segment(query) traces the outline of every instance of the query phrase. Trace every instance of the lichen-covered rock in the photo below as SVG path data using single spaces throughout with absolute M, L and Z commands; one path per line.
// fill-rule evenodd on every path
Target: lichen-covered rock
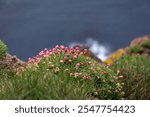
M 141 37 L 133 40 L 127 50 L 127 52 L 129 55 L 133 55 L 134 54 L 135 55 L 136 54 L 144 56 L 150 56 L 150 36 L 143 36 L 145 37 Z
M 5 69 L 9 70 L 13 72 L 17 72 L 18 69 L 26 66 L 26 63 L 22 61 L 18 58 L 15 56 L 13 56 L 7 53 L 5 57 L 3 57 L 0 61 L 0 65 Z
M 130 44 L 130 48 L 132 46 L 139 45 L 144 42 L 146 41 L 150 41 L 150 36 L 143 36 L 145 37 L 141 37 L 134 39 Z
M 105 62 L 109 64 L 111 64 L 119 59 L 123 56 L 126 55 L 130 55 L 130 56 L 134 55 L 149 56 L 150 56 L 150 36 L 143 36 L 145 37 L 140 37 L 133 40 L 128 47 L 120 49 L 115 52 L 113 52 Z
M 113 54 L 110 54 L 109 58 L 105 61 L 107 64 L 111 64 L 115 61 L 116 61 L 126 54 L 126 49 L 122 49 L 124 48 L 117 50 L 118 51 L 111 53 Z

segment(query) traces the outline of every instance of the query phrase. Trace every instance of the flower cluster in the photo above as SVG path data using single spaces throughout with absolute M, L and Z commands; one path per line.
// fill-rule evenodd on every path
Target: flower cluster
M 90 82 L 95 86 L 95 91 L 98 91 L 106 93 L 106 91 L 108 96 L 112 97 L 112 92 L 114 92 L 114 96 L 119 95 L 122 90 L 122 84 L 119 83 L 118 80 L 124 78 L 119 73 L 115 74 L 114 72 L 109 69 L 110 64 L 106 63 L 100 63 L 88 55 L 88 49 L 81 50 L 79 47 L 69 48 L 62 45 L 60 46 L 57 45 L 57 46 L 52 49 L 49 50 L 45 48 L 45 49 L 38 54 L 38 55 L 33 58 L 29 58 L 28 64 L 29 68 L 31 68 L 32 71 L 42 72 L 44 78 L 46 78 L 48 73 L 51 76 L 49 77 L 68 78 L 72 78 L 70 79 L 76 82 L 77 81 L 84 83 L 81 81 L 85 81 Z M 104 97 L 102 95 L 100 92 L 100 97 Z
M 62 45 L 60 46 L 57 45 L 56 47 L 50 50 L 49 50 L 46 48 L 42 51 L 35 57 L 34 58 L 30 58 L 28 59 L 28 63 L 32 63 L 39 62 L 43 59 L 41 58 L 45 58 L 52 57 L 54 55 L 62 53 L 65 53 L 65 57 L 61 60 L 60 59 L 60 63 L 62 63 L 66 61 L 68 62 L 72 62 L 73 61 L 69 58 L 72 57 L 74 58 L 72 59 L 77 59 L 79 55 L 82 55 L 87 53 L 88 51 L 89 50 L 85 49 L 82 51 L 80 51 L 79 47 L 73 48 L 69 48 Z M 91 64 L 91 62 L 88 63 Z
M 28 58 L 30 59 L 28 61 L 29 65 L 35 64 L 33 65 L 37 67 L 35 68 L 38 68 L 38 64 L 41 63 L 45 64 L 45 60 L 43 63 L 43 59 L 48 59 L 47 65 L 48 64 L 50 69 L 51 68 L 52 68 L 55 74 L 62 72 L 62 71 L 69 74 L 69 76 L 77 78 L 81 78 L 85 80 L 89 79 L 91 78 L 90 74 L 87 73 L 87 71 L 80 70 L 84 67 L 88 67 L 87 68 L 91 69 L 92 73 L 98 72 L 101 70 L 101 72 L 101 76 L 108 75 L 109 75 L 109 72 L 101 69 L 96 65 L 100 63 L 95 62 L 97 61 L 93 62 L 92 59 L 88 56 L 85 55 L 88 53 L 88 49 L 85 49 L 81 51 L 79 47 L 71 48 L 66 47 L 62 45 L 60 46 L 56 45 L 58 46 L 53 47 L 55 48 L 49 50 L 46 48 L 40 52 L 37 56 L 33 58 Z M 107 68 L 108 66 L 109 68 L 109 64 L 105 63 L 104 62 L 103 67 Z M 65 66 L 63 65 L 71 66 L 66 68 L 65 69 L 60 66 Z M 84 58 L 81 62 L 80 58 Z M 56 64 L 57 62 L 57 66 Z M 59 62 L 59 66 L 58 64 Z
M 90 61 L 89 57 L 85 57 L 85 61 L 83 62 L 78 62 L 78 58 L 79 60 L 80 56 L 85 55 L 89 52 L 87 51 L 89 50 L 85 49 L 81 51 L 79 47 L 71 48 L 66 47 L 62 45 L 60 46 L 56 45 L 54 49 L 49 50 L 46 48 L 42 51 L 35 57 L 33 58 L 29 58 L 28 63 L 30 64 L 28 65 L 33 65 L 33 64 L 37 66 L 38 63 L 42 63 L 40 62 L 44 59 L 48 59 L 47 58 L 49 59 L 48 64 L 50 68 L 53 68 L 54 73 L 58 73 L 62 70 L 60 66 L 57 66 L 55 61 L 53 60 L 56 60 L 58 58 L 60 59 L 58 60 L 60 65 L 69 64 L 75 63 L 74 67 L 76 71 L 72 70 L 74 69 L 71 70 L 68 68 L 63 69 L 63 72 L 70 74 L 69 75 L 74 77 L 77 78 L 81 77 L 82 78 L 85 80 L 86 79 L 90 79 L 90 76 L 86 73 L 81 73 L 77 70 L 84 66 L 89 65 L 87 66 L 92 66 L 92 61 Z

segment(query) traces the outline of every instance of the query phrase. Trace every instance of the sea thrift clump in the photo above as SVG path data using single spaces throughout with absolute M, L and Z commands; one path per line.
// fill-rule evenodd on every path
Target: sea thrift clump
M 29 70 L 35 69 L 34 70 L 34 72 L 41 72 L 44 74 L 40 76 L 42 76 L 46 78 L 52 78 L 65 79 L 72 80 L 73 82 L 80 83 L 86 82 L 88 84 L 93 84 L 93 87 L 95 87 L 92 91 L 94 92 L 92 93 L 99 91 L 95 96 L 101 99 L 118 99 L 122 98 L 121 95 L 122 86 L 115 83 L 119 83 L 118 79 L 122 77 L 116 74 L 108 68 L 110 66 L 107 64 L 102 64 L 98 62 L 94 59 L 89 56 L 87 56 L 88 50 L 89 49 L 80 50 L 80 48 L 79 47 L 71 48 L 66 47 L 62 45 L 60 46 L 56 45 L 58 46 L 56 46 L 50 50 L 46 49 L 42 50 L 38 55 L 33 58 L 29 58 L 28 64 L 32 69 Z M 46 76 L 47 74 L 51 75 L 47 77 Z

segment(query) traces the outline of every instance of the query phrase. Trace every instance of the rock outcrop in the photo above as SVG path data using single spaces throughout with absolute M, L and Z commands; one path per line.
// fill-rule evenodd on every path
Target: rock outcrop
M 143 36 L 145 37 L 140 37 L 133 40 L 128 47 L 122 48 L 118 50 L 115 52 L 113 52 L 105 62 L 109 64 L 111 64 L 115 61 L 116 61 L 122 57 L 122 56 L 126 55 L 130 55 L 130 56 L 134 55 L 149 56 L 150 56 L 150 36 Z
M 20 68 L 24 68 L 26 65 L 26 63 L 22 61 L 15 56 L 13 56 L 7 53 L 6 56 L 1 59 L 0 60 L 0 65 L 9 70 L 10 70 L 14 72 L 18 72 L 16 71 Z
M 144 56 L 150 56 L 150 36 L 145 36 L 143 37 L 137 38 L 133 40 L 127 50 L 127 53 L 130 55 L 135 55 L 136 54 Z
M 132 46 L 139 45 L 144 42 L 149 41 L 150 41 L 150 36 L 143 36 L 145 37 L 141 37 L 134 39 L 130 44 L 130 48 Z

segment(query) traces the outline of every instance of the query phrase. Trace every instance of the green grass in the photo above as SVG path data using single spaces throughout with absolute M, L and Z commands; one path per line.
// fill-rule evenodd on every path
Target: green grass
M 0 39 L 0 59 L 4 57 L 6 55 L 7 51 L 7 47 Z
M 126 51 L 130 54 L 139 54 L 143 52 L 143 48 L 142 47 L 138 45 L 135 45 L 131 47 Z
M 10 99 L 16 100 L 20 99 L 25 100 L 47 100 L 55 99 L 56 100 L 60 100 L 65 99 L 63 100 L 70 99 L 76 99 L 74 100 L 81 99 L 88 99 L 87 96 L 87 92 L 91 92 L 93 88 L 92 85 L 88 84 L 85 82 L 81 84 L 82 83 L 74 83 L 70 81 L 67 79 L 60 80 L 60 79 L 48 76 L 47 77 L 43 79 L 43 75 L 37 74 L 33 75 L 29 76 L 31 77 L 21 77 L 21 79 L 18 78 L 18 77 L 11 79 L 5 79 L 2 81 L 0 81 L 1 85 L 1 92 L 0 99 L 7 99 L 12 100 Z M 91 100 L 90 96 L 89 97 Z M 3 86 L 5 87 L 2 87 Z
M 122 86 L 118 80 L 117 76 L 112 70 L 93 59 L 84 55 L 83 52 L 79 52 L 71 53 L 69 49 L 66 53 L 62 50 L 56 49 L 60 52 L 55 52 L 51 55 L 50 55 L 46 57 L 43 56 L 47 54 L 45 52 L 44 55 L 40 56 L 41 60 L 33 59 L 34 62 L 29 61 L 28 67 L 22 71 L 19 76 L 14 76 L 11 78 L 4 78 L 0 82 L 0 99 L 21 99 L 25 100 L 29 99 L 33 100 L 37 99 L 40 100 L 49 99 L 53 99 L 57 100 L 62 99 L 68 100 L 69 99 L 121 99 L 122 97 Z M 69 59 L 65 61 L 64 59 L 69 53 Z M 79 54 L 78 55 L 77 59 L 73 57 L 77 54 Z M 78 66 L 77 68 L 77 64 L 81 64 Z M 36 57 L 39 58 L 39 55 Z M 72 61 L 69 62 L 68 60 Z M 62 62 L 63 59 L 64 61 Z
M 121 76 L 122 74 L 125 78 L 121 81 L 125 83 L 123 91 L 124 89 L 125 93 L 125 98 L 128 99 L 150 99 L 150 57 L 134 56 L 126 56 L 124 57 L 115 63 L 113 64 L 111 68 L 115 70 L 114 71 L 118 70 L 122 71 L 120 73 Z
M 0 80 L 2 80 L 6 78 L 10 78 L 14 77 L 15 73 L 10 69 L 6 67 L 3 63 L 2 64 L 0 60 Z
M 150 49 L 150 41 L 146 41 L 142 43 L 141 44 L 142 47 Z
M 7 51 L 7 47 L 0 39 L 0 80 L 2 80 L 4 78 L 9 78 L 13 76 L 13 72 L 8 68 L 7 67 L 4 63 L 3 65 L 3 60 L 2 60 L 6 55 Z

